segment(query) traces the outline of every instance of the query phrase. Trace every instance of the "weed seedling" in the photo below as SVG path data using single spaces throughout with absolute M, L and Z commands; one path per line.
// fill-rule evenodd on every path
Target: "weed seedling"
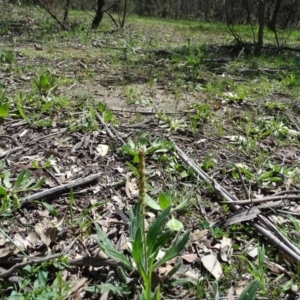
M 157 299 L 161 299 L 161 293 L 159 284 L 153 292 L 152 287 L 152 277 L 155 270 L 162 265 L 178 255 L 184 249 L 189 237 L 189 231 L 182 233 L 180 230 L 173 239 L 174 232 L 169 229 L 165 229 L 164 225 L 168 219 L 171 211 L 171 205 L 167 206 L 149 227 L 147 232 L 145 227 L 146 209 L 145 173 L 144 150 L 139 150 L 139 198 L 134 207 L 129 214 L 130 223 L 129 224 L 129 237 L 132 247 L 130 253 L 134 262 L 134 264 L 122 253 L 116 250 L 111 242 L 96 223 L 97 236 L 95 237 L 98 242 L 100 248 L 110 257 L 121 263 L 124 268 L 130 272 L 136 270 L 140 276 L 142 281 L 142 286 L 139 294 L 140 298 L 147 300 Z M 180 262 L 167 274 L 170 276 L 176 272 L 180 266 Z M 158 256 L 158 252 L 163 252 L 163 255 Z

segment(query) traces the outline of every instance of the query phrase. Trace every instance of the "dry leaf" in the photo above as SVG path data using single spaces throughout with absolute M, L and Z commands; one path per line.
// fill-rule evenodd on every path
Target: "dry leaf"
M 107 153 L 109 148 L 108 145 L 100 144 L 96 147 L 96 149 L 98 154 L 102 157 L 104 157 Z
M 9 255 L 12 255 L 18 253 L 20 251 L 17 247 L 13 245 L 9 245 L 9 246 L 4 247 L 6 248 L 1 248 L 0 251 L 0 258 L 5 257 Z
M 191 263 L 195 262 L 197 260 L 198 256 L 197 254 L 185 254 L 187 255 L 182 255 L 182 259 L 183 259 L 188 262 Z
M 26 250 L 30 244 L 30 242 L 22 237 L 18 232 L 14 237 L 14 243 L 16 246 L 17 247 L 22 250 Z
M 39 235 L 44 243 L 45 244 L 49 247 L 50 243 L 55 241 L 56 240 L 56 236 L 57 230 L 55 227 L 48 227 L 45 225 L 41 223 L 37 223 L 35 226 L 35 230 Z
M 0 233 L 0 246 L 4 245 L 6 242 L 6 238 L 4 234 Z
M 221 241 L 221 257 L 223 261 L 228 261 L 231 257 L 233 252 L 232 245 L 232 240 L 229 238 L 223 236 L 222 240 Z
M 210 254 L 203 256 L 201 259 L 201 261 L 205 268 L 214 276 L 216 280 L 218 280 L 222 277 L 223 273 L 221 264 L 219 262 L 214 254 Z
M 193 241 L 198 241 L 200 240 L 207 235 L 209 231 L 208 229 L 202 230 L 196 229 L 198 230 L 196 230 L 190 234 L 190 239 L 193 243 Z
M 234 300 L 234 289 L 232 285 L 228 291 L 227 298 L 227 300 Z
M 138 189 L 137 180 L 136 178 L 130 178 L 130 177 L 132 173 L 128 173 L 124 176 L 126 177 L 126 182 L 125 189 L 127 197 L 131 199 L 135 198 L 139 193 Z
M 75 292 L 79 290 L 79 289 L 83 287 L 88 279 L 83 277 L 84 278 L 79 279 L 77 282 L 73 283 L 69 292 L 69 296 L 70 295 Z
M 225 225 L 228 226 L 241 222 L 251 220 L 257 217 L 258 214 L 261 213 L 257 206 L 253 206 L 249 209 L 245 209 L 236 213 L 235 213 L 226 221 Z

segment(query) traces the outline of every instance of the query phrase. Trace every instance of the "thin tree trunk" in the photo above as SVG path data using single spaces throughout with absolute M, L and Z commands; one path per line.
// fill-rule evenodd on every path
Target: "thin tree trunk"
M 102 20 L 103 16 L 103 12 L 102 10 L 105 4 L 105 1 L 103 0 L 97 0 L 97 8 L 96 15 L 93 20 L 92 23 L 92 29 L 94 29 L 98 28 Z
M 265 0 L 259 0 L 258 7 L 258 21 L 259 25 L 258 32 L 258 41 L 256 45 L 255 46 L 255 53 L 256 55 L 260 55 L 261 54 L 261 50 L 263 46 L 263 39 L 265 20 Z
M 70 0 L 66 0 L 65 4 L 64 17 L 63 19 L 65 23 L 68 19 L 68 14 L 71 0 L 70 2 Z

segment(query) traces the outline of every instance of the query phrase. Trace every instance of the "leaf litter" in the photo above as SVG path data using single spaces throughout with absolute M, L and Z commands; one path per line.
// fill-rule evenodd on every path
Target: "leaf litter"
M 272 166 L 265 167 L 269 173 L 254 177 L 251 173 L 256 171 L 249 160 L 249 155 L 241 150 L 248 138 L 244 133 L 232 131 L 236 121 L 248 122 L 241 116 L 225 126 L 226 133 L 222 138 L 217 136 L 212 122 L 205 124 L 202 131 L 193 136 L 188 127 L 193 108 L 187 107 L 187 111 L 179 112 L 180 117 L 162 121 L 149 112 L 147 121 L 133 125 L 128 121 L 136 112 L 114 111 L 121 125 L 111 126 L 98 118 L 95 131 L 70 131 L 67 123 L 61 120 L 68 120 L 66 110 L 58 111 L 53 127 L 37 127 L 12 119 L 5 119 L 1 125 L 0 155 L 5 161 L 5 170 L 9 171 L 12 185 L 22 170 L 30 171 L 36 181 L 46 178 L 37 193 L 33 190 L 20 191 L 15 200 L 20 209 L 11 209 L 9 219 L 4 216 L 1 221 L 0 244 L 0 278 L 19 274 L 18 270 L 32 263 L 39 264 L 48 260 L 53 260 L 63 253 L 68 257 L 68 265 L 63 278 L 72 282 L 68 297 L 94 299 L 90 287 L 101 282 L 112 283 L 118 264 L 103 254 L 91 236 L 95 233 L 93 224 L 97 223 L 116 248 L 124 253 L 131 246 L 128 240 L 128 211 L 132 206 L 138 194 L 137 176 L 128 165 L 129 158 L 109 146 L 113 140 L 117 148 L 122 146 L 127 137 L 140 135 L 141 131 L 147 132 L 151 139 L 166 137 L 176 145 L 175 150 L 166 153 L 175 156 L 177 165 L 185 166 L 179 171 L 169 170 L 155 160 L 151 155 L 147 156 L 147 169 L 152 171 L 148 178 L 149 192 L 152 200 L 169 186 L 175 186 L 180 191 L 186 188 L 195 190 L 198 196 L 193 199 L 191 216 L 186 216 L 180 212 L 174 212 L 173 220 L 178 220 L 186 228 L 192 229 L 187 247 L 182 255 L 160 267 L 155 281 L 157 285 L 163 284 L 163 278 L 179 260 L 184 262 L 173 277 L 178 278 L 186 277 L 193 285 L 206 278 L 222 281 L 226 275 L 238 281 L 234 287 L 227 286 L 228 298 L 241 294 L 250 281 L 249 269 L 243 262 L 234 267 L 234 263 L 239 255 L 247 253 L 249 259 L 255 260 L 259 254 L 259 245 L 251 239 L 258 227 L 260 234 L 259 238 L 263 243 L 274 244 L 280 256 L 277 263 L 267 260 L 270 282 L 274 274 L 285 274 L 287 283 L 291 276 L 290 270 L 300 258 L 300 250 L 284 237 L 278 229 L 296 222 L 286 216 L 292 213 L 299 215 L 297 180 L 293 181 L 292 168 L 281 175 L 284 180 L 277 182 L 281 171 L 273 166 L 297 163 L 300 158 L 297 146 L 276 146 L 276 131 L 273 138 L 261 140 L 259 146 L 265 151 L 272 152 Z M 230 109 L 238 115 L 244 109 L 243 104 L 234 104 L 218 99 L 211 99 L 210 107 L 215 108 L 211 118 Z M 167 291 L 167 295 L 179 298 L 184 295 L 187 300 L 192 295 L 178 287 Z M 5 79 L 11 89 L 18 89 L 20 84 L 13 74 L 6 74 Z M 148 213 L 148 222 L 153 221 L 159 206 L 149 199 L 149 205 L 153 210 Z M 45 59 L 31 59 L 33 64 L 54 64 Z M 76 112 L 76 118 L 84 123 L 86 114 Z M 24 86 L 34 74 L 23 74 Z M 70 67 L 74 73 L 80 66 L 73 60 Z M 203 186 L 203 181 L 213 186 L 213 193 Z M 207 164 L 207 153 L 213 153 L 214 160 Z M 58 73 L 64 61 L 55 61 Z M 236 233 L 230 234 L 228 227 L 236 225 Z M 263 200 L 269 197 L 280 197 L 269 201 L 265 205 Z M 136 282 L 134 277 L 128 275 L 127 282 Z M 295 240 L 296 231 L 290 233 L 290 240 Z M 232 151 L 232 144 L 237 147 L 241 146 L 237 152 Z M 227 270 L 231 267 L 235 268 L 231 277 Z M 250 232 L 239 226 L 242 221 Z M 292 284 L 291 289 L 297 294 L 297 288 Z M 19 57 L 20 64 L 25 64 L 23 58 Z M 249 203 L 239 204 L 243 198 Z M 231 213 L 229 208 L 235 211 L 238 204 L 237 213 Z M 198 173 L 200 165 L 205 172 Z M 102 296 L 107 292 L 103 287 Z M 240 169 L 240 175 L 236 172 L 236 168 Z M 227 96 L 234 97 L 231 91 Z M 290 130 L 288 134 L 296 134 Z

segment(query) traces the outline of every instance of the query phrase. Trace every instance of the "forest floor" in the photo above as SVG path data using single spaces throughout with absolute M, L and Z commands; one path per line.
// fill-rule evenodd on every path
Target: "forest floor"
M 172 239 L 188 237 L 183 249 L 165 259 L 174 243 L 157 238 L 156 267 L 150 273 L 152 287 L 161 299 L 237 299 L 250 283 L 256 289 L 258 299 L 297 299 L 300 280 L 299 192 L 300 176 L 300 103 L 297 99 L 300 89 L 300 56 L 297 51 L 283 51 L 267 45 L 259 57 L 254 56 L 248 37 L 253 35 L 247 26 L 236 26 L 237 33 L 244 38 L 245 45 L 236 45 L 225 24 L 218 24 L 129 17 L 123 30 L 112 30 L 113 24 L 107 16 L 98 30 L 90 30 L 89 17 L 85 13 L 71 12 L 70 20 L 77 20 L 74 28 L 64 32 L 42 9 L 15 8 L 0 23 L 0 243 L 0 299 L 100 299 L 134 299 L 138 298 L 146 284 L 137 260 L 147 256 L 141 243 L 141 258 L 134 256 L 136 236 L 132 239 L 132 225 L 138 217 L 130 212 L 137 205 L 142 184 L 141 149 L 145 155 L 146 190 L 144 216 L 148 236 L 154 223 L 171 207 L 156 235 L 164 234 Z M 288 34 L 289 47 L 297 45 L 300 35 L 296 32 L 283 32 L 278 35 L 283 41 Z M 266 45 L 272 44 L 272 33 L 266 31 Z

